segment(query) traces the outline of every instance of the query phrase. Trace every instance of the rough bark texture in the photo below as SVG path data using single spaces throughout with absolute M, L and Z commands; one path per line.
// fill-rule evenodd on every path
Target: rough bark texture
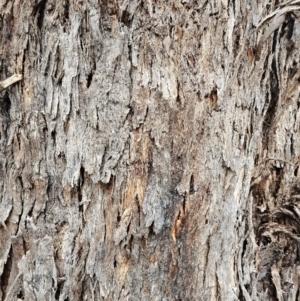
M 10 87 L 2 97 L 0 131 L 0 300 L 60 300 L 204 300 L 299 300 L 300 254 L 300 174 L 299 170 L 300 132 L 299 98 L 300 30 L 297 0 L 281 6 L 274 0 L 169 0 L 86 0 L 20 0 L 12 1 L 0 0 L 0 80 L 4 79 L 15 73 L 21 73 L 24 79 Z

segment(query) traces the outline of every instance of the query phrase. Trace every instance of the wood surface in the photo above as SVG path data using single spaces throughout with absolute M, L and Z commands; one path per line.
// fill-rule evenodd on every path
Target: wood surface
M 0 81 L 21 73 L 22 80 L 9 86 L 0 101 L 0 300 L 11 301 L 139 300 L 164 301 L 299 300 L 300 250 L 300 184 L 299 163 L 300 141 L 299 59 L 300 35 L 300 1 L 250 0 L 169 0 L 85 0 L 18 0 L 14 1 L 0 0 Z

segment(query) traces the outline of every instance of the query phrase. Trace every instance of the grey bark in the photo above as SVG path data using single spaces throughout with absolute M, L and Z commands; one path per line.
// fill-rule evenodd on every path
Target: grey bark
M 299 300 L 300 247 L 299 100 L 299 48 L 300 44 L 299 1 L 224 0 L 118 1 L 31 0 L 17 1 L 0 0 L 0 79 L 4 80 L 13 74 L 22 74 L 23 80 L 7 88 L 0 107 L 0 300 L 164 300 Z

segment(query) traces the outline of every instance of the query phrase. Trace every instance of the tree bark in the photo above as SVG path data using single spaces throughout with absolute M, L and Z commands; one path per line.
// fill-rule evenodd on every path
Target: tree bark
M 299 300 L 300 250 L 300 186 L 299 163 L 300 140 L 299 89 L 300 4 L 296 1 L 226 0 L 116 1 L 34 0 L 12 1 L 0 0 L 0 81 L 14 74 L 22 74 L 23 80 L 7 88 L 0 105 L 0 300 L 60 300 L 177 300 L 280 300 Z

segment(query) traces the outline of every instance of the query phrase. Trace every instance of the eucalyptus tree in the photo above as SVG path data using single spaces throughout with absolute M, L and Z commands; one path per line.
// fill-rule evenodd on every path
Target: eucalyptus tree
M 0 5 L 0 75 L 2 91 L 0 114 L 0 300 L 178 300 L 299 300 L 300 183 L 299 166 L 300 137 L 299 92 L 300 1 L 222 0 L 130 0 L 106 1 L 40 0 L 9 1 L 1 0 Z

